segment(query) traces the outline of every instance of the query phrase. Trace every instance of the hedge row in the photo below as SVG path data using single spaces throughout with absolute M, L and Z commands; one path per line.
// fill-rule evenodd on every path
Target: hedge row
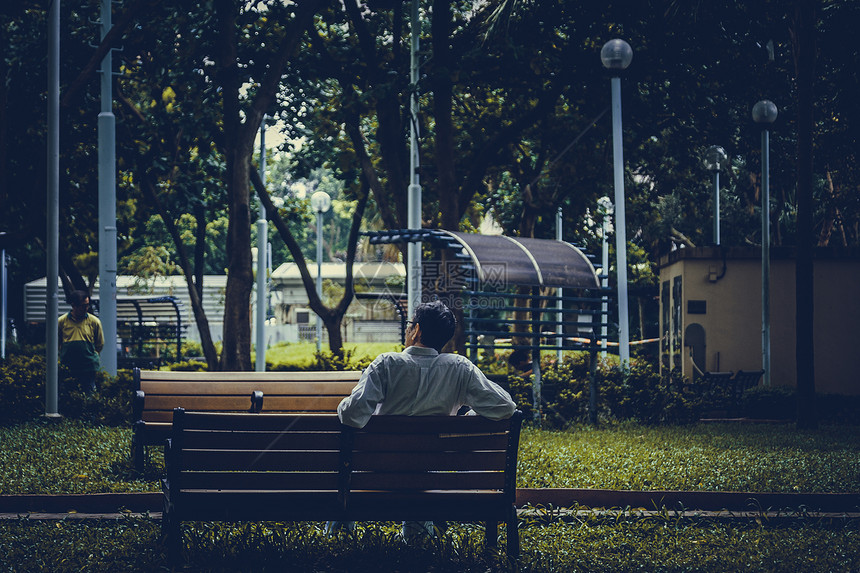
M 797 405 L 794 390 L 779 387 L 769 388 L 758 387 L 747 392 L 735 403 L 723 396 L 705 395 L 700 388 L 689 384 L 676 372 L 663 376 L 647 360 L 637 359 L 626 373 L 607 362 L 601 361 L 595 370 L 597 415 L 601 421 L 633 420 L 648 424 L 671 423 L 689 423 L 712 414 L 763 419 L 794 419 Z M 542 422 L 549 427 L 563 428 L 571 424 L 589 421 L 590 381 L 588 358 L 585 353 L 566 357 L 561 363 L 546 357 L 542 362 Z M 59 372 L 58 395 L 61 415 L 107 425 L 124 425 L 131 422 L 132 379 L 130 371 L 121 371 L 116 378 L 100 373 L 98 377 L 99 390 L 93 395 L 85 394 L 72 376 L 61 366 Z M 0 424 L 16 423 L 37 417 L 45 412 L 45 358 L 43 352 L 16 354 L 0 362 Z M 533 418 L 532 397 L 533 375 L 512 369 L 501 356 L 490 360 L 482 359 L 480 365 L 489 377 L 508 389 L 529 420 Z M 819 419 L 825 423 L 860 424 L 860 396 L 819 395 L 816 404 Z M 348 351 L 342 358 L 322 351 L 308 370 L 364 369 L 370 358 L 355 359 Z M 172 366 L 178 370 L 203 370 L 205 365 L 199 362 L 184 362 Z M 290 369 L 286 366 L 271 370 Z

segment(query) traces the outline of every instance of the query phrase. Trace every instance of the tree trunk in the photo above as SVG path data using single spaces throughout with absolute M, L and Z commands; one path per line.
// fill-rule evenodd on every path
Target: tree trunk
M 797 83 L 797 124 L 798 128 L 797 157 L 797 249 L 796 272 L 796 358 L 797 380 L 797 427 L 806 429 L 817 427 L 817 420 L 815 407 L 814 328 L 813 228 L 812 221 L 813 199 L 813 140 L 814 112 L 813 89 L 815 61 L 815 29 L 816 17 L 814 0 L 797 0 L 795 7 L 793 41 Z
M 227 262 L 228 274 L 225 292 L 225 304 L 221 361 L 222 370 L 251 371 L 250 349 L 251 351 L 250 299 L 253 282 L 253 276 L 251 260 L 251 219 L 248 180 L 251 171 L 249 160 L 250 155 L 228 143 L 228 175 L 229 219 L 227 235 Z

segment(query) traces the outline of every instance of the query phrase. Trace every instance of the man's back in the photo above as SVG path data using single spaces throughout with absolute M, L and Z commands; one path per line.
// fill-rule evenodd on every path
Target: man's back
M 442 354 L 431 348 L 411 346 L 399 353 L 383 353 L 367 368 L 353 393 L 340 404 L 338 412 L 344 424 L 362 428 L 373 414 L 392 415 L 455 415 L 462 405 L 468 405 L 477 413 L 492 419 L 502 419 L 511 416 L 516 407 L 507 392 L 487 379 L 481 372 L 464 357 L 453 354 Z

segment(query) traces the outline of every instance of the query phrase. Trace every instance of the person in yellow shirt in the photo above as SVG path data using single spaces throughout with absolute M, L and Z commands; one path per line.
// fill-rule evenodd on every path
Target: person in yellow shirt
M 77 379 L 82 389 L 90 394 L 96 390 L 96 373 L 100 367 L 99 353 L 104 347 L 104 337 L 101 323 L 99 319 L 88 312 L 90 301 L 88 292 L 80 290 L 72 291 L 67 300 L 73 309 L 59 318 L 59 338 L 60 350 L 59 354 L 60 362 L 69 369 L 73 377 Z

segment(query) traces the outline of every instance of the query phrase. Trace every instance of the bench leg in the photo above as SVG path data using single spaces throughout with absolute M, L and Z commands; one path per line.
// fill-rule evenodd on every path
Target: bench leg
M 181 563 L 181 524 L 176 518 L 174 514 L 170 511 L 168 507 L 165 507 L 162 519 L 162 533 L 165 541 L 168 563 L 172 566 Z M 166 501 L 165 506 L 168 505 Z
M 507 555 L 509 560 L 516 560 L 519 558 L 520 550 L 518 523 L 517 515 L 515 506 L 512 506 L 511 511 L 506 523 L 507 549 Z
M 485 522 L 485 548 L 496 548 L 498 545 L 498 522 L 494 520 L 490 520 Z
M 144 473 L 146 451 L 142 434 L 144 423 L 141 421 L 137 421 L 133 426 L 131 453 L 134 470 L 140 475 Z
M 132 444 L 132 459 L 135 471 L 140 475 L 143 475 L 145 464 L 144 458 L 145 452 L 144 446 L 137 440 L 133 439 Z

